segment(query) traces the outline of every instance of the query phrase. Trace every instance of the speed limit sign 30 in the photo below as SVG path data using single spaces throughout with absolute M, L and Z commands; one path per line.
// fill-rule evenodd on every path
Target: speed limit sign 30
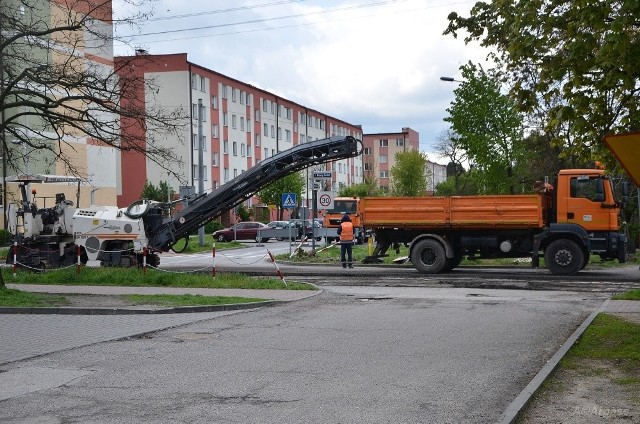
M 317 201 L 319 209 L 329 210 L 334 208 L 334 203 L 335 193 L 328 191 L 318 191 L 317 196 Z

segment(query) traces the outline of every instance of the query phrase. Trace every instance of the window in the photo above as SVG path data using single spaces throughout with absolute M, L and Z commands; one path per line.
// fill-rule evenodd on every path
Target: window
M 290 120 L 292 119 L 292 109 L 290 108 L 286 108 L 286 118 Z
M 231 90 L 232 96 L 232 102 L 236 102 L 237 100 L 237 90 L 236 88 L 232 88 Z
M 256 134 L 255 137 L 255 144 L 256 146 L 260 146 L 261 137 L 260 134 Z
M 274 114 L 275 116 L 276 110 L 276 103 L 272 102 L 270 104 L 271 114 Z
M 228 86 L 227 86 L 223 84 L 221 88 L 222 88 L 222 98 L 224 99 L 228 99 L 228 93 L 227 95 Z
M 216 180 L 214 180 L 213 183 L 213 189 L 218 189 L 219 187 L 219 182 Z
M 219 136 L 219 128 L 218 124 L 212 124 L 212 138 L 218 138 Z
M 228 154 L 228 142 L 229 144 L 228 140 L 224 140 L 223 145 L 223 152 L 224 154 Z
M 278 127 L 277 132 L 277 136 L 278 140 L 282 140 L 282 131 L 281 127 Z
M 193 73 L 191 75 L 191 87 L 192 89 L 196 89 L 197 85 L 197 74 Z
M 382 147 L 388 147 L 388 139 L 383 139 L 379 140 L 379 146 Z
M 570 195 L 574 198 L 584 198 L 596 202 L 603 202 L 605 199 L 603 181 L 601 178 L 590 178 L 584 177 L 571 178 L 570 183 Z
M 268 148 L 265 147 L 264 150 L 264 156 L 263 158 L 265 159 L 269 157 L 268 154 Z
M 206 81 L 205 77 L 201 76 L 200 77 L 200 90 L 204 92 L 205 90 L 206 92 Z
M 379 158 L 379 163 L 387 163 L 388 161 L 388 156 L 386 155 L 380 155 Z
M 240 89 L 239 100 L 240 104 L 244 104 L 245 102 L 245 96 L 243 91 L 241 90 Z
M 232 114 L 232 128 L 237 128 L 237 118 L 235 114 Z
M 388 171 L 384 170 L 385 171 L 380 171 L 380 178 L 388 178 Z
M 244 117 L 240 117 L 240 130 L 243 131 L 245 130 L 245 119 Z
M 365 148 L 364 149 L 363 154 L 366 155 L 371 155 L 372 153 L 372 148 L 367 148 L 369 147 Z
M 293 130 L 296 134 L 298 131 L 298 122 L 294 122 Z
M 255 109 L 254 114 L 254 116 L 255 122 L 259 122 L 260 118 L 260 111 L 259 109 Z
M 263 99 L 263 110 L 264 112 L 268 112 L 268 101 L 267 99 Z
M 404 140 L 400 138 L 396 139 L 396 146 L 399 147 L 403 147 L 404 145 Z
M 213 152 L 212 155 L 212 166 L 217 167 L 219 166 L 219 156 L 218 152 Z
M 202 179 L 203 181 L 207 181 L 208 179 L 208 175 L 207 168 L 204 164 L 201 168 L 202 172 Z
M 227 112 L 223 112 L 223 126 L 228 126 L 228 114 Z
M 192 137 L 192 148 L 193 150 L 197 150 L 198 148 L 197 134 L 193 134 Z
M 238 174 L 238 170 L 235 168 L 234 167 L 233 173 L 233 177 L 236 178 Z
M 274 125 L 271 125 L 270 130 L 271 128 L 271 138 L 275 138 L 275 129 Z
M 212 109 L 217 110 L 218 108 L 218 97 L 214 95 L 215 96 L 211 96 L 211 105 Z
M 251 95 L 250 93 L 246 93 L 246 105 L 251 105 Z
M 246 156 L 249 157 L 253 156 L 252 155 L 252 148 L 251 144 L 247 144 L 246 152 Z
M 305 137 L 302 133 L 300 136 L 300 142 L 301 144 L 305 142 Z
M 229 170 L 228 168 L 224 168 L 223 173 L 223 182 L 226 183 L 229 181 Z
M 204 134 L 201 138 L 203 151 L 207 151 L 206 135 L 205 137 Z
M 342 163 L 338 163 L 338 173 L 342 173 L 342 165 L 343 165 Z
M 196 104 L 192 104 L 192 117 L 196 120 L 197 120 L 199 116 L 198 109 L 198 105 Z
M 263 128 L 263 132 L 267 137 L 269 132 L 268 129 L 268 124 L 266 123 L 264 123 Z
M 241 143 L 240 146 L 240 153 L 241 157 L 245 157 L 246 155 L 246 147 L 244 143 Z
M 373 168 L 371 163 L 369 162 L 365 162 L 364 165 L 364 170 L 367 171 L 371 171 Z
M 233 156 L 237 156 L 237 142 L 234 141 L 232 144 L 232 152 Z

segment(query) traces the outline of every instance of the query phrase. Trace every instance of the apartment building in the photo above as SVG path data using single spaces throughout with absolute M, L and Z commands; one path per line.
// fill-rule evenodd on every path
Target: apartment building
M 363 159 L 364 177 L 375 178 L 379 181 L 380 186 L 384 191 L 388 192 L 390 188 L 390 171 L 395 164 L 395 155 L 400 152 L 419 150 L 419 133 L 405 126 L 401 132 L 389 133 L 364 134 L 363 139 L 364 150 L 363 155 Z
M 138 198 L 146 180 L 156 185 L 165 180 L 177 194 L 181 186 L 194 186 L 197 192 L 201 172 L 203 176 L 204 193 L 214 189 L 238 176 L 262 160 L 298 144 L 333 136 L 349 135 L 362 140 L 361 126 L 351 124 L 307 106 L 292 101 L 189 61 L 186 53 L 157 55 L 139 52 L 135 57 L 116 57 L 114 62 L 126 61 L 128 69 L 143 74 L 145 79 L 157 87 L 156 93 L 140 92 L 137 97 L 144 100 L 148 108 L 182 108 L 188 117 L 182 134 L 164 141 L 175 151 L 175 163 L 170 165 L 182 176 L 181 180 L 167 174 L 166 170 L 139 154 L 122 154 L 120 171 L 124 182 L 118 197 L 118 205 L 125 206 Z M 315 170 L 332 170 L 333 178 L 329 184 L 336 191 L 341 187 L 361 182 L 363 177 L 362 158 L 358 157 L 319 166 Z M 203 162 L 200 164 L 200 138 L 203 142 Z M 250 199 L 246 206 L 254 206 L 256 200 Z

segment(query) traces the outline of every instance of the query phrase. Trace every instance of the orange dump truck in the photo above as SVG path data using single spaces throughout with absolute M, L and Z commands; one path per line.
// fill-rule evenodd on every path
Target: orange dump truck
M 437 273 L 450 270 L 458 266 L 464 256 L 481 258 L 516 257 L 531 257 L 533 266 L 538 267 L 540 254 L 544 254 L 545 264 L 552 273 L 564 275 L 575 274 L 586 266 L 591 253 L 599 254 L 603 259 L 617 259 L 621 262 L 626 261 L 626 237 L 620 233 L 619 212 L 621 204 L 615 200 L 612 182 L 602 170 L 592 169 L 561 170 L 554 188 L 548 184 L 541 184 L 537 194 L 529 195 L 462 196 L 442 197 L 395 197 L 361 198 L 358 207 L 358 213 L 365 228 L 374 232 L 377 244 L 373 256 L 385 255 L 387 249 L 395 243 L 409 243 L 409 257 L 416 269 L 424 273 Z

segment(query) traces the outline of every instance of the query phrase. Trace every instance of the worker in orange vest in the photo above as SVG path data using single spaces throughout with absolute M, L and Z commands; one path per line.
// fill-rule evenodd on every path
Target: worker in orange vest
M 350 218 L 349 214 L 345 213 L 341 220 L 341 223 L 337 230 L 337 233 L 340 237 L 341 252 L 340 257 L 343 269 L 347 267 L 353 268 L 352 248 L 354 241 L 354 228 Z

